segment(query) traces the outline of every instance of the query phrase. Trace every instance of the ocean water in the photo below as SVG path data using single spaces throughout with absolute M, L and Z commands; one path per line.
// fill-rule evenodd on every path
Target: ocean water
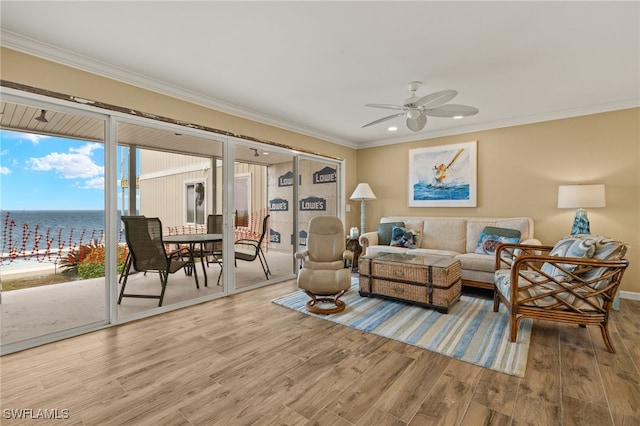
M 439 186 L 434 186 L 430 184 L 418 183 L 414 185 L 414 200 L 426 201 L 427 200 L 468 200 L 470 196 L 470 188 L 469 184 L 454 184 Z
M 3 263 L 7 261 L 7 253 L 13 250 L 20 252 L 32 253 L 36 250 L 41 251 L 47 249 L 47 245 L 54 250 L 67 249 L 75 245 L 104 242 L 104 210 L 71 210 L 67 211 L 57 210 L 1 210 L 2 227 L 0 249 Z M 125 238 L 119 228 L 119 238 Z M 36 248 L 36 237 L 40 238 Z M 122 226 L 118 219 L 118 226 Z

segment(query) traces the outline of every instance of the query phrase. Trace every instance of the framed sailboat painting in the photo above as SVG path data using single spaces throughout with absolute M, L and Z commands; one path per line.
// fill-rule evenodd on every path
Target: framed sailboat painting
M 413 149 L 409 151 L 409 207 L 476 207 L 477 203 L 477 141 L 463 143 L 424 148 Z

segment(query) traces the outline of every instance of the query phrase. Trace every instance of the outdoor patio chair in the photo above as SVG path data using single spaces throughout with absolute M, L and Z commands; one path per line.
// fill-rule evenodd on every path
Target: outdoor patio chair
M 207 216 L 207 233 L 212 234 L 223 234 L 223 222 L 221 214 L 212 214 Z M 219 260 L 222 258 L 222 249 L 223 245 L 222 241 L 217 241 L 212 243 L 207 243 L 205 246 L 205 252 L 210 256 L 212 256 Z
M 204 244 L 204 248 L 201 254 L 196 251 L 195 256 L 205 256 L 207 267 L 212 263 L 217 264 L 220 268 L 220 272 L 217 281 L 217 285 L 220 285 L 220 281 L 222 276 L 222 259 L 223 241 L 216 241 L 214 242 Z M 223 220 L 221 214 L 210 214 L 207 218 L 207 234 L 223 234 Z
M 582 326 L 599 325 L 606 347 L 610 352 L 615 353 L 608 330 L 609 314 L 624 272 L 628 266 L 628 261 L 624 259 L 627 250 L 626 243 L 605 237 L 587 234 L 580 234 L 564 238 L 553 246 L 548 246 L 513 244 L 501 244 L 497 247 L 494 300 L 494 311 L 498 313 L 500 302 L 505 305 L 510 316 L 510 340 L 516 342 L 520 321 L 524 318 L 528 318 L 575 324 Z
M 138 216 L 120 218 L 124 221 L 126 241 L 132 260 L 125 265 L 124 277 L 118 300 L 119 305 L 123 297 L 159 299 L 158 307 L 162 305 L 169 274 L 174 273 L 186 267 L 193 267 L 191 260 L 182 260 L 190 255 L 187 249 L 180 249 L 170 253 L 166 252 L 162 237 L 162 224 L 158 218 L 149 218 Z M 160 278 L 161 290 L 160 295 L 124 293 L 131 267 L 137 272 L 157 272 Z
M 262 249 L 262 244 L 268 229 L 267 223 L 270 215 L 266 215 L 263 220 L 262 225 L 262 231 L 258 240 L 244 238 L 235 241 L 235 258 L 234 262 L 237 267 L 237 260 L 252 262 L 258 259 L 260 262 L 266 278 L 269 279 L 269 274 L 271 274 L 265 255 Z
M 351 287 L 351 270 L 344 267 L 344 260 L 349 253 L 346 249 L 346 244 L 343 224 L 340 218 L 333 216 L 316 216 L 311 219 L 308 226 L 307 249 L 294 254 L 297 259 L 303 260 L 303 264 L 298 274 L 297 283 L 299 288 L 303 289 L 311 299 L 306 304 L 306 309 L 311 312 L 319 314 L 330 314 L 339 312 L 345 309 L 345 303 L 338 299 Z M 327 308 L 319 307 L 320 303 L 327 303 L 331 306 Z

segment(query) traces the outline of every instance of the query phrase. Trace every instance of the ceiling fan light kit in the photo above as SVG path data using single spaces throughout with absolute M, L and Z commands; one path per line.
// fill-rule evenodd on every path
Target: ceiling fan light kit
M 362 128 L 371 126 L 401 116 L 406 116 L 406 126 L 411 130 L 416 132 L 422 130 L 425 126 L 427 122 L 427 116 L 451 118 L 456 119 L 476 114 L 480 111 L 477 108 L 465 105 L 446 104 L 457 95 L 457 91 L 450 89 L 432 93 L 422 97 L 416 96 L 416 92 L 419 88 L 421 83 L 415 81 L 408 84 L 412 95 L 404 101 L 403 105 L 385 104 L 366 104 L 365 106 L 375 108 L 397 110 L 401 112 L 375 120 L 362 126 Z

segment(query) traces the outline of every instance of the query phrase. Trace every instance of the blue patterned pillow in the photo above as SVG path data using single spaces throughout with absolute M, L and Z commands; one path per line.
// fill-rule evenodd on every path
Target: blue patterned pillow
M 392 229 L 390 246 L 403 247 L 412 249 L 416 249 L 417 233 L 412 230 L 408 230 L 402 227 L 397 227 L 397 226 Z
M 390 245 L 392 230 L 394 226 L 403 227 L 405 226 L 404 222 L 392 222 L 388 223 L 380 223 L 378 226 L 378 245 Z
M 591 258 L 595 252 L 596 246 L 596 240 L 590 235 L 575 235 L 564 238 L 557 242 L 549 254 L 551 256 L 582 258 Z M 541 266 L 541 271 L 557 279 L 567 278 L 569 274 L 546 262 Z M 560 264 L 564 269 L 570 272 L 574 271 L 578 265 Z
M 497 247 L 501 243 L 512 243 L 516 244 L 520 242 L 520 231 L 510 229 L 494 227 L 486 227 L 479 236 L 478 243 L 475 253 L 480 254 L 495 255 Z

